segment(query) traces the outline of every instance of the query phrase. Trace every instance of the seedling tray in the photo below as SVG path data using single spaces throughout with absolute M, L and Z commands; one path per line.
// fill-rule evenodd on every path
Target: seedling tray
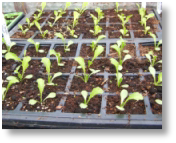
M 24 13 L 22 12 L 14 12 L 16 13 L 11 13 L 10 14 L 14 14 L 18 16 L 10 22 L 12 23 L 10 23 L 7 27 L 9 32 L 10 31 L 24 16 Z M 4 16 L 8 15 L 10 13 L 5 13 L 7 14 L 4 14 Z
M 63 108 L 54 112 L 45 112 L 25 111 L 19 110 L 23 107 L 23 102 L 20 102 L 14 110 L 2 110 L 2 120 L 4 128 L 8 126 L 19 128 L 101 128 L 145 128 L 152 129 L 157 128 L 162 129 L 162 114 L 154 114 L 151 109 L 150 100 L 148 96 L 144 96 L 144 106 L 145 114 L 107 114 L 107 106 L 109 97 L 117 96 L 117 92 L 109 92 L 108 89 L 111 85 L 107 82 L 111 77 L 115 77 L 115 73 L 107 71 L 105 68 L 102 72 L 96 74 L 96 77 L 102 77 L 105 82 L 103 85 L 104 92 L 102 95 L 98 95 L 98 97 L 101 97 L 100 112 L 96 114 L 78 113 L 71 113 L 65 112 Z M 55 94 L 62 96 L 58 105 L 60 107 L 65 107 L 68 97 L 79 96 L 81 95 L 80 92 L 75 92 L 71 90 L 71 86 L 72 86 L 76 72 L 76 65 L 72 63 L 72 66 L 69 72 L 63 74 L 62 76 L 68 77 L 65 87 L 63 91 L 59 91 Z M 135 30 L 130 30 L 131 38 L 126 38 L 128 44 L 135 44 L 135 56 L 140 59 L 145 59 L 145 57 L 141 55 L 140 45 L 153 45 L 153 38 L 135 38 L 134 35 Z M 52 39 L 34 39 L 38 32 L 37 30 L 31 38 L 38 42 L 42 45 L 49 45 L 47 56 L 51 61 L 57 59 L 54 57 L 50 57 L 49 50 L 55 49 L 57 45 L 63 45 L 62 41 L 56 37 Z M 62 57 L 62 60 L 69 60 L 74 61 L 74 58 L 80 56 L 80 52 L 83 44 L 89 45 L 93 39 L 83 39 L 84 34 L 80 34 L 78 39 L 66 39 L 66 43 L 71 40 L 77 45 L 77 48 L 74 56 L 66 57 Z M 106 49 L 105 52 L 105 56 L 98 57 L 96 60 L 102 60 L 111 58 L 110 53 L 110 45 L 115 43 L 119 38 L 110 39 L 108 36 L 109 32 L 105 31 L 106 38 L 101 40 L 98 44 L 104 44 Z M 122 75 L 125 77 L 134 78 L 140 76 L 139 80 L 142 81 L 144 80 L 146 76 L 152 76 L 149 72 L 140 68 L 135 72 L 128 72 Z M 31 44 L 26 41 L 26 39 L 13 39 L 12 37 L 12 41 L 16 41 L 17 45 L 22 45 L 23 48 L 18 56 L 23 59 L 24 50 L 28 49 Z M 162 27 L 161 22 L 158 25 L 159 32 L 156 32 L 158 42 L 162 37 Z M 10 33 L 10 37 L 16 32 L 18 32 L 18 27 L 16 26 Z M 25 24 L 25 18 L 28 17 L 28 18 L 34 13 L 32 12 L 25 17 L 19 24 Z M 32 57 L 32 61 L 41 61 L 41 57 Z M 159 16 L 155 10 L 152 10 L 157 20 L 160 20 Z M 45 75 L 45 69 L 43 65 L 40 69 L 41 74 Z M 42 24 L 43 27 L 47 20 L 51 16 L 51 13 Z M 108 26 L 110 21 L 106 21 L 106 23 L 100 23 Z M 70 18 L 71 10 L 66 18 L 66 19 Z M 12 69 L 15 69 L 16 65 L 15 63 L 12 67 Z M 158 69 L 157 73 L 158 75 L 160 71 Z M 90 58 L 84 57 L 85 60 Z M 83 73 L 79 72 L 78 74 L 80 75 Z

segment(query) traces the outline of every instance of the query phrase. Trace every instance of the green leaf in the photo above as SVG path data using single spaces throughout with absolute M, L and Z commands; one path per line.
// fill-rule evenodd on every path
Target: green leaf
M 28 75 L 24 78 L 26 79 L 30 79 L 34 76 L 31 74 L 29 75 Z
M 44 50 L 40 49 L 42 50 L 37 51 L 40 53 L 44 53 Z
M 102 35 L 98 36 L 98 37 L 96 41 L 97 44 L 98 42 L 99 41 L 103 39 L 107 37 L 105 35 Z
M 63 42 L 65 40 L 62 34 L 60 33 L 56 33 L 55 36 L 56 36 L 61 39 L 62 39 Z
M 145 16 L 147 19 L 148 20 L 150 18 L 154 17 L 154 13 L 151 13 Z
M 83 97 L 84 101 L 85 104 L 87 99 L 88 94 L 89 93 L 85 90 L 84 89 L 81 93 Z
M 80 108 L 85 109 L 87 108 L 87 105 L 83 103 L 80 103 Z
M 116 108 L 122 111 L 126 110 L 124 108 L 117 105 Z
M 64 11 L 71 5 L 71 2 L 66 2 L 66 5 Z
M 72 41 L 68 41 L 68 43 L 67 48 L 75 42 Z
M 11 59 L 17 61 L 21 61 L 21 60 L 15 53 L 9 52 L 5 55 L 6 60 L 10 60 Z
M 10 45 L 10 47 L 12 47 L 17 44 L 15 42 L 11 42 Z
M 80 15 L 77 11 L 74 11 L 74 21 L 78 19 Z
M 100 45 L 99 44 L 94 53 L 94 59 L 95 59 L 104 51 L 104 47 Z
M 31 39 L 33 38 L 29 38 L 27 41 L 35 45 L 35 44 L 34 40 Z
M 157 45 L 158 47 L 162 44 L 162 40 L 160 40 Z
M 158 76 L 158 83 L 161 83 L 162 81 L 162 71 Z
M 83 9 L 88 6 L 88 2 L 83 2 L 82 9 Z
M 2 50 L 2 54 L 5 54 L 7 51 L 8 50 Z
M 91 91 L 87 104 L 90 100 L 91 99 L 97 95 L 98 94 L 103 94 L 104 91 L 99 87 L 95 87 L 97 88 L 93 88 L 92 93 Z
M 128 91 L 124 89 L 123 89 L 120 94 L 121 100 L 121 105 L 125 99 L 128 95 Z
M 56 72 L 58 73 L 55 73 L 51 81 L 51 82 L 57 77 L 61 76 L 63 74 L 60 72 Z
M 90 68 L 89 70 L 90 70 L 91 72 L 90 76 L 99 72 L 101 71 L 99 70 L 95 70 Z
M 151 64 L 151 61 L 152 63 L 151 58 L 150 54 L 145 54 L 146 58 L 148 59 Z
M 123 62 L 127 60 L 132 58 L 132 56 L 128 54 L 126 55 L 125 56 L 123 60 Z
M 82 68 L 83 72 L 86 73 L 85 67 L 85 63 L 83 58 L 81 57 L 77 57 L 76 56 L 75 61 L 77 61 Z
M 93 62 L 90 60 L 88 60 L 88 67 L 90 67 L 91 66 Z
M 22 64 L 23 70 L 23 74 L 25 72 L 29 65 L 29 63 L 31 59 L 31 57 L 27 56 L 23 58 Z
M 35 24 L 39 31 L 41 32 L 41 29 L 40 24 L 36 21 L 35 20 Z
M 130 87 L 129 86 L 128 84 L 124 84 L 122 85 L 121 86 L 121 87 L 126 88 Z
M 129 50 L 123 50 L 123 53 L 129 53 Z
M 117 73 L 118 71 L 119 62 L 113 58 L 110 58 L 111 65 L 112 64 L 115 66 L 116 70 Z
M 40 93 L 40 95 L 41 97 L 44 90 L 45 85 L 45 81 L 41 78 L 39 78 L 40 79 L 37 79 L 38 86 Z
M 155 100 L 155 101 L 157 104 L 162 105 L 162 100 L 158 99 Z
M 42 2 L 41 7 L 42 5 L 42 12 L 46 6 L 46 2 Z
M 139 100 L 143 100 L 144 99 L 142 95 L 142 94 L 139 93 L 139 92 L 135 92 L 131 94 L 130 95 L 127 99 L 126 102 L 128 102 L 130 100 L 134 100 L 138 101 Z
M 154 67 L 150 66 L 149 69 L 149 70 L 153 77 L 154 79 L 154 83 L 155 81 L 155 77 L 156 71 Z
M 51 98 L 55 98 L 56 97 L 56 93 L 52 92 L 42 101 L 46 101 L 44 100 Z
M 43 57 L 41 62 L 45 65 L 47 73 L 50 74 L 50 70 L 51 64 L 50 59 L 46 57 Z
M 30 105 L 34 105 L 39 101 L 32 99 L 30 99 L 29 102 Z

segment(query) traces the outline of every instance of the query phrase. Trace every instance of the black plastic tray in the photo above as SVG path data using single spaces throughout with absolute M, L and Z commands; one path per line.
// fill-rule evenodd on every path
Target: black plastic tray
M 101 108 L 99 114 L 90 114 L 92 115 L 77 113 L 63 113 L 62 110 L 57 110 L 54 112 L 30 112 L 20 111 L 21 106 L 22 108 L 22 103 L 19 103 L 15 110 L 11 111 L 7 111 L 3 110 L 2 113 L 2 120 L 4 128 L 8 128 L 8 126 L 12 127 L 31 128 L 151 128 L 162 128 L 162 115 L 154 114 L 152 113 L 150 104 L 148 96 L 144 97 L 144 101 L 146 112 L 146 114 L 137 115 L 131 114 L 130 116 L 126 114 L 122 115 L 114 114 L 106 114 L 106 110 L 107 96 L 115 96 L 117 93 L 111 93 L 105 92 L 102 96 Z M 139 44 L 144 44 L 148 43 L 153 45 L 153 38 L 134 38 L 133 30 L 130 30 L 131 38 L 127 39 L 128 43 L 134 43 L 136 47 L 136 56 L 140 58 L 145 58 L 140 56 Z M 82 33 L 78 39 L 68 39 L 65 41 L 72 40 L 76 44 L 78 44 L 76 53 L 75 57 L 62 57 L 63 60 L 72 60 L 79 55 L 82 44 L 87 43 L 91 43 L 92 39 L 82 39 L 83 35 Z M 74 95 L 74 93 L 69 91 L 70 86 L 73 78 L 75 74 L 76 67 L 72 65 L 71 73 L 63 73 L 63 76 L 69 76 L 66 86 L 65 91 L 61 92 L 57 92 L 57 94 L 65 94 Z M 56 38 L 48 40 L 35 39 L 33 40 L 38 41 L 42 44 L 51 44 L 50 49 L 54 49 L 56 44 L 62 44 L 61 40 Z M 109 58 L 108 56 L 111 43 L 115 43 L 118 39 L 108 39 L 108 32 L 106 32 L 107 38 L 103 39 L 98 43 L 102 43 L 106 44 L 106 51 L 105 58 Z M 22 58 L 23 56 L 24 50 L 26 50 L 30 44 L 24 39 L 12 39 L 19 44 L 24 44 L 24 47 L 19 57 Z M 97 76 L 103 76 L 105 81 L 108 77 L 113 76 L 115 77 L 115 73 L 112 74 L 105 71 L 102 73 L 98 73 Z M 162 37 L 162 29 L 161 23 L 157 25 L 160 31 L 156 33 L 158 37 L 157 40 L 158 42 Z M 152 75 L 148 72 L 143 72 L 141 68 L 138 72 L 142 75 L 141 80 L 147 75 Z M 67 96 L 63 96 L 59 104 L 60 105 L 64 106 Z M 123 76 L 137 76 L 139 73 L 127 73 Z M 18 30 L 17 26 L 10 33 L 11 36 Z M 154 9 L 153 11 L 157 19 L 160 20 L 159 16 Z M 52 60 L 57 59 L 54 57 L 50 57 L 49 52 L 46 56 Z M 32 60 L 41 60 L 41 58 L 37 58 L 32 57 Z M 104 84 L 104 88 L 108 88 L 108 83 Z M 97 60 L 101 60 L 103 58 L 98 56 Z M 32 39 L 38 33 L 36 31 Z M 24 18 L 21 24 L 25 23 Z M 45 70 L 42 66 L 41 71 Z M 32 13 L 26 16 L 30 17 Z M 79 91 L 76 95 L 80 95 Z M 43 26 L 45 24 L 46 20 L 42 25 Z M 159 72 L 157 70 L 157 75 Z M 108 22 L 105 23 L 108 25 Z M 69 16 L 66 17 L 69 18 Z M 12 67 L 15 68 L 15 66 Z

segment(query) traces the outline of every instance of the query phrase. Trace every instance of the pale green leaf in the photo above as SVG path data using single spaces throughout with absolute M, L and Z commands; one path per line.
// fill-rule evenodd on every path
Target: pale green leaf
M 45 85 L 45 81 L 41 78 L 39 78 L 40 79 L 37 79 L 38 86 L 40 93 L 40 95 L 41 97 L 44 90 Z
M 10 60 L 11 59 L 17 61 L 21 61 L 21 60 L 15 53 L 9 52 L 5 55 L 6 60 Z
M 30 105 L 34 105 L 39 101 L 32 99 L 30 99 L 29 102 Z
M 40 53 L 44 53 L 44 50 L 40 49 L 42 50 L 37 51 Z
M 150 54 L 145 54 L 146 57 L 149 61 L 151 64 L 151 58 Z
M 137 92 L 133 92 L 135 93 L 130 94 L 126 101 L 126 102 L 130 100 L 134 100 L 138 101 L 139 100 L 143 100 L 144 99 L 141 93 Z
M 57 77 L 61 76 L 63 74 L 60 72 L 56 72 L 58 73 L 55 73 L 51 81 L 51 82 Z
M 25 72 L 29 65 L 29 63 L 31 59 L 31 57 L 27 56 L 23 58 L 22 62 L 23 72 Z
M 82 68 L 83 72 L 86 73 L 85 67 L 85 63 L 83 58 L 81 57 L 77 57 L 76 56 L 75 61 L 77 61 Z
M 162 105 L 162 100 L 158 99 L 155 100 L 155 101 L 157 104 Z
M 2 50 L 2 54 L 5 54 L 7 51 L 8 50 Z
M 29 75 L 28 75 L 24 78 L 26 79 L 30 79 L 34 76 L 31 74 Z
M 129 86 L 128 84 L 124 84 L 122 85 L 121 86 L 121 87 L 126 88 L 130 87 Z
M 84 89 L 81 93 L 84 99 L 85 104 L 87 99 L 88 94 L 89 93 L 85 90 Z
M 41 62 L 45 65 L 47 73 L 50 74 L 50 70 L 51 64 L 50 59 L 46 57 L 43 57 Z
M 121 101 L 121 105 L 125 99 L 128 95 L 128 91 L 124 89 L 120 92 Z
M 154 79 L 155 82 L 155 77 L 156 71 L 154 67 L 150 66 L 149 69 L 149 70 L 152 75 Z
M 92 92 L 90 94 L 89 100 L 98 94 L 103 94 L 104 91 L 99 87 L 95 87 L 97 88 L 93 88 Z
M 56 97 L 56 93 L 52 92 L 42 101 L 46 101 L 44 100 L 51 98 L 55 98 Z
M 132 56 L 128 54 L 126 55 L 125 56 L 123 60 L 123 62 L 127 60 L 132 58 Z
M 62 34 L 60 33 L 56 33 L 55 36 L 56 36 L 61 39 L 62 39 L 63 42 L 65 40 Z
M 124 108 L 117 105 L 116 108 L 122 111 L 126 110 Z
M 83 103 L 80 103 L 80 108 L 85 109 L 87 108 L 87 105 Z

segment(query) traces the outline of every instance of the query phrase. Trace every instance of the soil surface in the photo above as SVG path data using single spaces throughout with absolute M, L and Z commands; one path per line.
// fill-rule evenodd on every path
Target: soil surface
M 131 38 L 131 36 L 130 32 L 126 33 L 130 35 L 128 36 L 124 36 L 119 32 L 115 32 L 111 31 L 110 33 L 109 31 L 109 37 L 110 39 L 115 38 L 120 38 L 121 35 L 123 39 L 124 38 Z
M 41 34 L 39 32 L 34 38 L 34 39 L 53 39 L 55 37 L 54 32 L 48 32 L 45 36 L 44 38 L 43 38 Z
M 28 33 L 27 31 L 25 35 L 23 34 L 21 33 L 23 32 L 17 32 L 10 37 L 13 38 L 23 39 L 27 39 L 31 38 L 34 34 L 34 32 L 30 31 Z
M 138 31 L 134 32 L 134 37 L 137 38 L 152 38 L 148 33 L 145 35 L 144 31 Z M 157 37 L 156 33 L 152 33 L 156 35 L 156 39 Z
M 18 56 L 20 56 L 21 53 L 24 47 L 25 46 L 14 45 L 10 50 L 10 52 L 14 53 Z M 4 50 L 8 50 L 7 49 L 5 45 L 4 43 L 2 46 L 3 51 Z M 4 55 L 7 53 L 3 54 Z
M 40 45 L 39 50 L 44 50 L 44 53 L 42 53 L 36 52 L 36 50 L 34 46 L 32 45 L 30 45 L 27 49 L 26 55 L 32 57 L 46 57 L 50 48 L 50 46 L 41 46 Z
M 90 48 L 90 44 L 82 44 L 81 51 L 80 52 L 80 56 L 85 57 L 85 58 L 88 57 L 93 57 L 94 55 L 94 51 L 93 53 L 91 46 Z M 100 45 L 102 45 L 104 48 L 104 52 L 103 50 L 102 54 L 101 54 L 97 57 L 105 57 L 106 51 L 106 44 L 102 44 L 104 45 L 101 44 L 97 44 Z
M 115 107 L 118 106 L 116 105 L 120 106 L 121 102 L 120 96 L 118 95 L 116 96 L 108 96 L 107 101 L 106 113 L 109 114 L 146 114 L 144 102 L 142 101 L 136 101 L 134 100 L 128 101 L 124 107 L 125 109 L 125 111 L 121 111 Z
M 74 96 L 70 95 L 66 97 L 68 98 L 67 99 L 65 105 L 63 109 L 63 112 L 72 113 L 87 113 L 98 114 L 100 113 L 101 103 L 102 97 L 100 96 L 96 96 L 90 100 L 89 104 L 88 102 L 88 107 L 85 109 L 81 109 L 79 105 L 79 104 L 84 102 L 83 98 L 80 94 L 80 96 Z
M 58 51 L 61 55 L 61 57 L 75 57 L 77 49 L 77 44 L 72 44 L 74 45 L 69 46 L 70 50 L 69 52 L 65 52 L 64 50 L 64 46 L 62 45 L 58 45 L 54 48 L 57 53 Z M 51 55 L 51 57 L 54 57 L 54 55 Z
M 72 81 L 70 91 L 79 92 L 81 92 L 83 89 L 89 92 L 91 92 L 93 88 L 98 87 L 98 86 L 103 89 L 103 87 L 104 83 L 103 85 L 104 78 L 101 76 L 91 76 L 86 84 L 80 77 L 78 77 L 74 76 L 73 80 Z

